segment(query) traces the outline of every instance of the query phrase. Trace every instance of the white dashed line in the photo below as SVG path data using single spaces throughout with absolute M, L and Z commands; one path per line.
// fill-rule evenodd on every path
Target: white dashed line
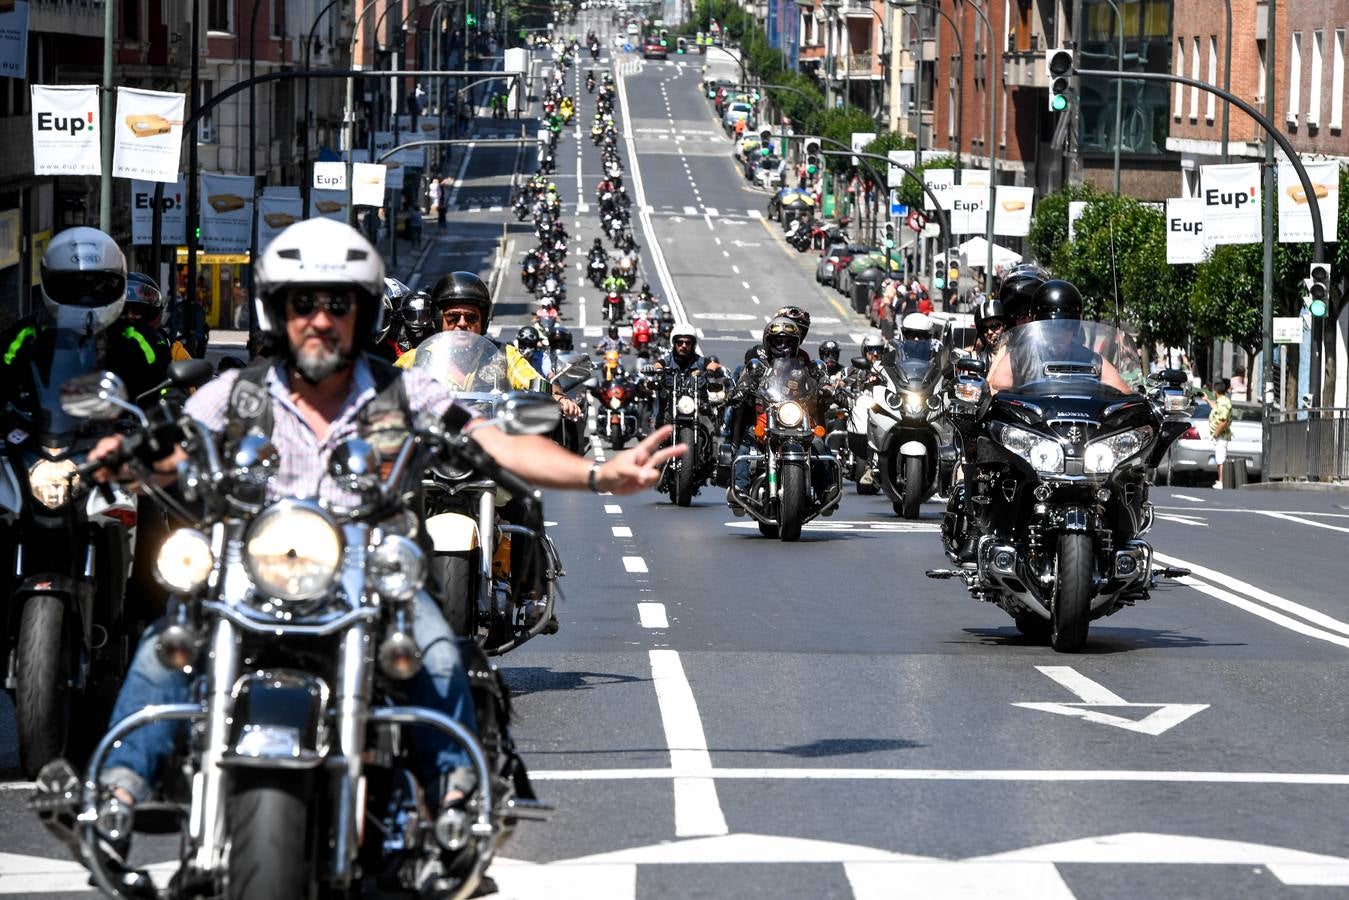
M 746 281 L 742 281 L 742 285 L 745 289 L 749 289 L 750 288 L 750 284 Z
M 644 603 L 637 603 L 640 619 L 640 623 L 643 628 L 656 629 L 669 629 L 669 624 L 664 604 L 660 603 Z
M 647 565 L 642 557 L 632 556 L 623 556 L 623 563 L 625 570 L 629 573 L 646 573 L 649 571 Z
M 760 299 L 755 295 L 751 295 L 751 299 L 753 303 L 757 304 L 761 303 Z
M 632 528 L 628 526 L 612 526 L 611 529 L 613 536 L 617 538 L 629 538 L 633 536 Z
M 683 207 L 684 214 L 688 216 L 692 216 L 697 215 L 697 208 L 690 206 Z
M 731 268 L 732 268 L 732 271 L 736 274 L 740 274 L 740 270 L 738 266 L 733 264 Z

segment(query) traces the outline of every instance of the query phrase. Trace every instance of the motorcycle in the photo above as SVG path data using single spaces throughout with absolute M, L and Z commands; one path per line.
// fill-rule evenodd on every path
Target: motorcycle
M 602 432 L 613 452 L 623 449 L 628 440 L 637 435 L 640 426 L 637 405 L 637 386 L 621 366 L 617 350 L 606 351 L 603 370 L 603 379 L 597 389 L 597 393 L 602 411 L 599 416 Z
M 715 449 L 720 419 L 720 410 L 727 398 L 727 378 L 723 369 L 705 371 L 698 369 L 683 371 L 677 368 L 659 369 L 650 366 L 645 372 L 655 380 L 655 389 L 661 392 L 662 422 L 653 423 L 658 427 L 670 423 L 675 427 L 674 442 L 687 445 L 689 452 L 666 463 L 658 489 L 665 491 L 676 506 L 687 507 L 715 471 L 717 460 Z
M 588 276 L 595 288 L 602 289 L 604 280 L 607 276 L 607 260 L 596 256 L 592 256 L 588 268 Z
M 638 311 L 634 310 L 632 326 L 632 346 L 635 354 L 639 357 L 650 357 L 652 352 L 653 332 L 649 319 Z
M 816 438 L 824 436 L 824 429 L 811 419 L 811 410 L 817 402 L 821 386 L 816 377 L 795 359 L 774 360 L 770 366 L 754 358 L 747 367 L 747 386 L 739 390 L 753 390 L 757 413 L 753 431 L 757 445 L 747 455 L 735 457 L 730 468 L 749 472 L 748 490 L 739 490 L 732 476 L 729 494 L 735 515 L 748 514 L 757 521 L 761 535 L 786 541 L 798 541 L 803 525 L 820 515 L 831 516 L 840 502 L 842 478 L 837 460 Z M 730 448 L 722 448 L 723 459 L 731 453 Z
M 119 486 L 98 486 L 74 463 L 101 438 L 118 430 L 116 421 L 88 422 L 65 411 L 62 402 L 69 384 L 99 370 L 98 339 L 59 329 L 34 336 L 34 360 L 16 396 L 3 414 L 6 439 L 0 461 L 0 521 L 6 552 L 8 602 L 0 619 L 0 645 L 4 654 L 5 688 L 12 696 L 21 769 L 31 778 L 48 762 L 71 750 L 82 756 L 97 737 L 129 661 L 141 623 L 153 617 L 127 601 L 126 588 L 131 570 L 138 511 L 136 498 Z M 202 384 L 212 373 L 209 363 L 176 364 L 172 371 L 185 387 Z M 120 388 L 120 380 L 109 373 L 108 385 Z
M 891 501 L 896 514 L 908 519 L 918 518 L 921 504 L 939 490 L 947 491 L 957 457 L 945 411 L 943 384 L 949 361 L 944 346 L 936 340 L 895 340 L 879 366 L 882 381 L 873 392 L 866 432 L 877 481 Z
M 517 196 L 512 208 L 517 221 L 523 221 L 529 217 L 531 210 L 531 202 L 527 195 L 523 192 L 517 195 Z
M 524 261 L 522 267 L 522 281 L 523 285 L 528 292 L 533 293 L 537 288 L 540 275 L 540 262 L 538 258 L 535 254 L 530 254 Z
M 1148 598 L 1154 575 L 1174 575 L 1183 571 L 1154 567 L 1152 548 L 1142 537 L 1152 526 L 1153 508 L 1148 498 L 1149 472 L 1188 426 L 1181 395 L 1178 415 L 1168 416 L 1163 405 L 1138 393 L 1118 390 L 1101 380 L 1112 368 L 1122 374 L 1141 374 L 1141 359 L 1129 335 L 1108 325 L 1070 320 L 1026 323 L 1009 333 L 1007 350 L 1014 378 L 1012 388 L 990 396 L 983 361 L 960 360 L 953 389 L 951 419 L 975 457 L 966 459 L 966 514 L 979 537 L 974 567 L 929 571 L 929 578 L 960 578 L 974 597 L 993 603 L 1012 616 L 1022 634 L 1048 640 L 1057 652 L 1074 652 L 1084 647 L 1090 622 Z M 941 530 L 948 555 L 956 562 L 961 535 L 959 517 L 948 514 Z
M 375 447 L 355 437 L 333 449 L 327 474 L 344 485 L 355 502 L 343 508 L 309 499 L 266 500 L 265 487 L 279 463 L 275 448 L 263 435 L 245 434 L 222 455 L 211 432 L 187 416 L 177 421 L 188 456 L 178 482 L 192 511 L 158 488 L 127 442 L 108 465 L 129 464 L 149 491 L 181 520 L 196 524 L 172 532 L 155 561 L 158 578 L 171 592 L 166 624 L 155 647 L 164 664 L 191 674 L 201 688 L 193 702 L 150 705 L 113 724 L 93 753 L 82 782 L 63 760 L 44 768 L 33 805 L 45 825 L 89 866 L 95 886 L 109 896 L 126 896 L 121 874 L 110 871 L 102 845 L 140 825 L 179 832 L 177 869 L 164 896 L 287 900 L 316 893 L 361 896 L 413 891 L 427 864 L 446 862 L 446 896 L 468 897 L 518 820 L 541 813 L 507 731 L 507 688 L 470 640 L 462 648 L 478 713 L 479 736 L 440 711 L 398 703 L 405 682 L 420 670 L 421 652 L 411 628 L 413 602 L 424 585 L 428 558 L 414 537 L 417 523 L 407 504 L 430 460 L 492 480 L 531 504 L 540 499 L 528 484 L 498 467 L 466 434 L 450 432 L 436 417 L 422 417 L 409 428 L 384 476 Z M 99 778 L 108 750 L 136 729 L 155 723 L 190 724 L 161 784 L 164 801 L 138 804 L 133 811 L 103 798 Z M 413 726 L 433 730 L 465 750 L 477 779 L 466 805 L 432 813 L 411 752 Z M 61 404 L 68 414 L 102 421 L 128 406 L 104 373 L 68 381 Z M 492 422 L 510 433 L 538 433 L 555 425 L 556 404 L 520 398 Z M 142 417 L 138 439 L 154 433 Z
M 624 318 L 625 301 L 622 293 L 612 289 L 605 293 L 604 304 L 604 318 L 610 324 L 617 324 Z

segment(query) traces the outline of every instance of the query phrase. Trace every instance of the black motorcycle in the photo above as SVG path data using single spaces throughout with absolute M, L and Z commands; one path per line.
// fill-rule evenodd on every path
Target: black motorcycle
M 740 490 L 733 475 L 728 497 L 735 502 L 731 510 L 738 515 L 747 513 L 756 520 L 762 535 L 787 541 L 798 541 L 803 524 L 821 515 L 832 515 L 840 502 L 842 481 L 840 465 L 821 439 L 825 430 L 812 419 L 812 411 L 820 400 L 822 385 L 812 369 L 794 359 L 783 359 L 768 365 L 752 359 L 736 391 L 752 391 L 757 414 L 753 428 L 756 445 L 748 454 L 734 458 L 731 470 L 748 473 L 748 488 Z
M 674 426 L 673 440 L 688 447 L 687 453 L 666 463 L 658 489 L 667 493 L 674 504 L 687 507 L 701 488 L 714 474 L 717 462 L 715 449 L 721 410 L 727 398 L 727 379 L 724 370 L 705 371 L 700 369 L 659 368 L 652 366 L 642 370 L 655 381 L 655 389 L 660 393 L 661 421 L 654 424 L 658 427 L 669 424 Z
M 965 459 L 966 521 L 949 512 L 942 528 L 947 552 L 955 562 L 963 528 L 974 528 L 978 538 L 974 567 L 928 572 L 930 577 L 963 579 L 975 598 L 993 602 L 1012 616 L 1022 634 L 1048 638 L 1056 651 L 1079 651 L 1086 640 L 1089 622 L 1148 598 L 1154 574 L 1172 575 L 1174 570 L 1154 569 L 1152 547 L 1140 538 L 1151 526 L 1154 512 L 1148 499 L 1149 471 L 1189 424 L 1183 417 L 1167 415 L 1163 404 L 1122 385 L 1141 374 L 1140 358 L 1129 336 L 1111 326 L 1070 319 L 1026 324 L 1010 332 L 1006 362 L 995 363 L 995 372 L 1010 373 L 1012 386 L 991 397 L 981 361 L 961 361 L 953 389 L 951 418 L 974 457 Z

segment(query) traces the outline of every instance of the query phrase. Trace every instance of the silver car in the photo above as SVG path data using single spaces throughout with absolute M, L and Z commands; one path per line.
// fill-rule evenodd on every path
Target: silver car
M 1217 478 L 1217 465 L 1214 459 L 1214 447 L 1209 426 L 1210 404 L 1201 400 L 1197 405 L 1191 418 L 1191 426 L 1183 436 L 1173 444 L 1157 469 L 1156 483 L 1163 485 L 1187 478 L 1209 483 Z M 1230 464 L 1244 458 L 1248 480 L 1258 480 L 1262 469 L 1262 416 L 1260 404 L 1233 403 L 1232 438 L 1228 445 L 1227 460 Z

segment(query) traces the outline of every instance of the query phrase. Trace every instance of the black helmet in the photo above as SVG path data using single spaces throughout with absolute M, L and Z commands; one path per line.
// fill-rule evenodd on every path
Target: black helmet
M 1042 284 L 1035 293 L 1032 302 L 1032 313 L 1034 321 L 1062 319 L 1074 320 L 1081 319 L 1083 302 L 1081 295 L 1077 288 L 1069 282 L 1061 280 L 1050 280 Z
M 1049 280 L 1049 274 L 1036 264 L 1023 264 L 1015 268 L 1003 280 L 996 299 L 1001 302 L 1004 315 L 1011 324 L 1030 315 L 1032 298 L 1040 285 Z
M 569 352 L 574 350 L 574 341 L 572 332 L 554 319 L 548 323 L 547 330 L 549 345 L 555 350 L 562 352 Z
M 534 325 L 525 325 L 518 330 L 514 343 L 519 350 L 535 350 L 539 345 L 541 337 L 539 330 Z
M 597 249 L 602 249 L 602 241 L 600 237 L 596 237 L 594 240 L 593 247 Z
M 798 322 L 784 315 L 779 315 L 770 320 L 764 328 L 762 339 L 763 346 L 770 359 L 781 359 L 793 357 L 799 349 L 805 330 Z
M 405 294 L 399 306 L 399 317 L 403 323 L 406 335 L 412 340 L 418 342 L 440 330 L 441 318 L 438 311 L 426 293 L 420 292 Z
M 607 335 L 610 339 L 619 339 L 619 329 L 617 325 L 612 324 L 608 326 Z
M 164 306 L 163 296 L 156 282 L 150 276 L 135 272 L 127 274 L 126 285 L 126 300 L 123 306 L 122 314 L 132 313 L 133 317 L 154 325 L 161 318 Z
M 479 307 L 484 331 L 492 318 L 493 302 L 490 291 L 481 279 L 475 274 L 464 271 L 456 271 L 442 276 L 432 288 L 431 298 L 438 310 L 442 311 L 448 307 L 456 305 L 473 305 Z
M 987 297 L 975 307 L 974 313 L 976 328 L 981 331 L 985 321 L 997 321 L 1006 326 L 1007 318 L 1002 301 L 995 297 Z
M 821 360 L 831 360 L 835 362 L 839 361 L 841 352 L 841 348 L 837 341 L 831 339 L 823 342 L 820 346 L 818 351 L 818 355 Z
M 651 293 L 651 288 L 649 282 L 643 282 L 641 290 L 645 293 Z
M 794 306 L 786 306 L 779 309 L 775 314 L 776 317 L 784 317 L 793 321 L 800 326 L 801 331 L 800 336 L 803 340 L 810 329 L 811 318 L 809 313 L 800 307 Z

